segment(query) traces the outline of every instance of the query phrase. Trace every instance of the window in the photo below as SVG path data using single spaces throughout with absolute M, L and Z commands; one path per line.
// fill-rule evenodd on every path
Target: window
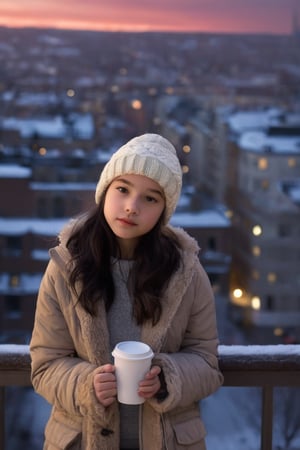
M 258 169 L 261 170 L 266 170 L 268 167 L 268 159 L 263 157 L 258 159 Z
M 257 270 L 253 270 L 252 274 L 252 278 L 255 280 L 259 280 L 260 276 L 259 272 Z
M 14 256 L 16 257 L 20 256 L 20 255 L 22 251 L 22 240 L 21 236 L 8 236 L 6 239 L 6 249 L 5 253 L 10 256 Z
M 292 168 L 296 167 L 297 163 L 295 158 L 288 158 L 288 167 Z
M 268 311 L 272 311 L 274 308 L 274 300 L 273 296 L 269 295 L 267 296 L 266 297 L 266 301 L 265 306 L 266 304 L 266 310 Z
M 277 279 L 277 275 L 273 272 L 270 272 L 269 274 L 268 272 L 267 279 L 270 284 L 275 283 Z
M 259 246 L 253 246 L 252 249 L 252 253 L 255 257 L 259 257 L 261 254 L 261 250 Z
M 208 249 L 212 251 L 215 251 L 216 249 L 216 241 L 215 237 L 209 237 L 208 242 Z
M 15 274 L 10 276 L 9 284 L 11 288 L 18 288 L 20 284 L 20 279 L 19 275 Z
M 63 217 L 64 215 L 64 201 L 62 197 L 56 197 L 54 198 L 53 207 L 53 217 L 58 218 Z
M 280 224 L 278 228 L 278 236 L 281 237 L 287 237 L 291 235 L 291 230 L 289 225 L 287 224 Z
M 5 301 L 5 316 L 10 319 L 19 319 L 21 315 L 21 300 L 19 296 L 6 296 Z
M 48 205 L 47 198 L 41 198 L 43 197 L 37 199 L 37 213 L 38 217 L 45 218 L 49 217 L 48 209 Z
M 264 191 L 269 189 L 270 184 L 268 179 L 265 179 L 261 180 L 261 189 L 264 190 Z

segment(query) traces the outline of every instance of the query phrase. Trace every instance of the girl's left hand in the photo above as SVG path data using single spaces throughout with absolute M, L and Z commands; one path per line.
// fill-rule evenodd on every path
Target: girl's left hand
M 158 366 L 153 366 L 150 370 L 146 375 L 143 381 L 140 382 L 139 385 L 138 395 L 146 399 L 153 397 L 160 389 L 161 388 L 161 384 L 158 376 L 161 372 L 161 368 Z

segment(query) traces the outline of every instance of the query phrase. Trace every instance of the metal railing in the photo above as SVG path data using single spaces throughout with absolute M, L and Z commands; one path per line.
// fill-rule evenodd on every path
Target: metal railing
M 260 450 L 272 450 L 273 440 L 273 393 L 275 387 L 300 387 L 300 345 L 269 345 L 263 346 L 251 345 L 247 346 L 241 345 L 225 346 L 221 345 L 219 349 L 220 359 L 220 368 L 224 376 L 224 386 L 237 387 L 262 387 L 261 440 Z M 9 386 L 30 386 L 30 358 L 28 345 L 0 345 L 0 448 L 4 450 L 5 434 L 5 389 Z

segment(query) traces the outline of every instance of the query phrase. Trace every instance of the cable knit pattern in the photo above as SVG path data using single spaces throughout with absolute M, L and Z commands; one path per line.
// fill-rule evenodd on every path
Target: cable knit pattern
M 165 192 L 166 208 L 164 219 L 167 224 L 176 207 L 180 195 L 182 184 L 182 170 L 174 147 L 168 140 L 161 136 L 156 134 L 147 133 L 132 139 L 113 154 L 110 160 L 103 169 L 96 189 L 95 198 L 96 203 L 99 203 L 102 194 L 112 181 L 115 178 L 123 174 L 134 174 L 147 176 L 157 182 Z

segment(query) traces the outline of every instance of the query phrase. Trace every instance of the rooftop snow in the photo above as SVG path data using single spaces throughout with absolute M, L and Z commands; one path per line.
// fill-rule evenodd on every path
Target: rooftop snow
M 40 137 L 62 139 L 67 135 L 69 126 L 63 119 L 61 116 L 54 116 L 56 117 L 28 119 L 20 119 L 13 117 L 4 118 L 1 125 L 3 129 L 19 130 L 22 138 L 30 138 L 36 134 Z M 82 139 L 91 139 L 94 132 L 94 122 L 91 114 L 74 114 L 69 117 L 71 121 L 72 127 L 75 137 Z
M 250 151 L 259 152 L 265 152 L 266 150 L 278 154 L 291 153 L 300 155 L 300 136 L 268 136 L 265 132 L 261 131 L 249 131 L 242 134 L 239 140 L 239 145 L 242 149 Z
M 270 124 L 274 122 L 274 118 L 278 117 L 280 110 L 274 108 L 269 110 L 263 111 L 240 111 L 229 115 L 227 119 L 228 124 L 232 131 L 239 134 L 248 130 L 257 130 L 266 129 Z
M 13 236 L 20 236 L 29 233 L 45 236 L 57 236 L 70 219 L 69 218 L 55 219 L 51 219 L 45 220 L 36 218 L 0 218 L 0 235 Z M 228 219 L 217 211 L 210 210 L 208 211 L 204 211 L 197 213 L 175 213 L 171 220 L 171 225 L 176 226 L 189 228 L 196 227 L 214 227 L 212 228 L 221 227 L 227 227 L 231 225 Z
M 194 212 L 181 212 L 175 213 L 172 217 L 170 222 L 173 226 L 188 227 L 230 227 L 230 222 L 227 217 L 223 215 L 219 212 L 214 210 L 204 210 L 206 211 Z
M 19 165 L 11 164 L 4 165 L 6 164 L 0 166 L 0 178 L 30 178 L 32 172 L 30 168 L 26 168 Z
M 60 190 L 67 191 L 94 191 L 96 187 L 96 183 L 78 182 L 64 182 L 59 183 L 51 182 L 45 183 L 47 182 L 31 182 L 30 186 L 32 190 L 47 191 L 62 191 Z
M 11 218 L 0 218 L 0 234 L 8 236 L 18 236 L 30 233 L 45 236 L 57 236 L 63 227 L 69 220 L 68 218 L 60 219 L 50 219 L 46 220 L 30 218 L 23 218 L 19 219 Z

